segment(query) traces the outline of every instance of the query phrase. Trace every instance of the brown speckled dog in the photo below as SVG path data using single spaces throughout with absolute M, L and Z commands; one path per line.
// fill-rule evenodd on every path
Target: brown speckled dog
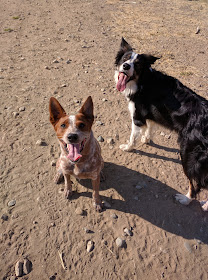
M 100 177 L 100 173 L 104 165 L 103 159 L 102 159 L 100 146 L 94 137 L 91 128 L 94 120 L 93 111 L 93 104 L 91 96 L 89 96 L 77 114 L 68 116 L 60 104 L 55 98 L 51 97 L 49 105 L 50 119 L 51 124 L 54 126 L 60 145 L 61 150 L 61 154 L 57 164 L 57 180 L 62 176 L 64 176 L 65 182 L 65 195 L 68 199 L 72 194 L 72 189 L 70 177 L 72 175 L 79 179 L 91 179 L 93 188 L 93 203 L 97 211 L 102 211 L 102 205 L 99 194 Z

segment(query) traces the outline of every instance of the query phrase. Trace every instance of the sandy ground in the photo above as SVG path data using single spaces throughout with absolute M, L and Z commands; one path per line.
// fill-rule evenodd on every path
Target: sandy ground
M 133 153 L 126 153 L 119 150 L 119 145 L 126 142 L 129 136 L 131 123 L 126 102 L 123 96 L 115 90 L 114 79 L 114 58 L 120 44 L 121 35 L 139 51 L 162 56 L 154 67 L 176 77 L 199 94 L 206 97 L 207 88 L 207 62 L 208 2 L 180 0 L 170 1 L 151 0 L 147 1 L 89 0 L 65 0 L 55 1 L 10 0 L 1 2 L 0 35 L 1 44 L 0 83 L 1 96 L 0 111 L 1 134 L 0 217 L 0 279 L 15 279 L 14 267 L 17 261 L 27 258 L 32 262 L 32 271 L 20 279 L 48 279 L 52 280 L 93 279 L 133 279 L 137 280 L 174 279 L 208 280 L 208 213 L 203 213 L 198 202 L 194 201 L 187 207 L 181 205 L 174 200 L 175 193 L 187 193 L 188 182 L 181 167 L 176 134 L 161 127 L 157 127 L 151 145 L 138 147 Z M 92 191 L 90 181 L 74 181 L 74 194 L 72 200 L 66 200 L 60 190 L 63 185 L 59 186 L 52 183 L 56 168 L 52 165 L 59 155 L 59 147 L 53 128 L 49 122 L 48 105 L 50 96 L 56 97 L 70 114 L 76 112 L 89 94 L 93 97 L 96 118 L 93 128 L 96 137 L 101 135 L 105 140 L 101 145 L 105 165 L 104 172 L 107 180 L 101 183 L 100 195 L 110 204 L 110 208 L 99 214 L 93 210 L 91 197 Z M 117 248 L 115 241 L 117 237 L 123 238 L 127 244 L 122 248 Z M 88 253 L 85 246 L 89 240 L 94 241 L 94 250 Z M 124 227 L 132 230 L 133 236 L 124 236 Z M 201 199 L 206 198 L 208 192 L 204 191 L 199 195 Z M 107 141 L 110 136 L 116 143 L 110 146 Z M 58 251 L 61 255 L 67 269 L 63 269 Z M 84 216 L 76 213 L 77 207 L 84 211 Z M 7 206 L 13 199 L 17 203 L 13 206 Z M 85 227 L 91 232 L 86 233 Z M 42 145 L 37 144 L 42 140 Z M 196 33 L 198 26 L 200 31 Z

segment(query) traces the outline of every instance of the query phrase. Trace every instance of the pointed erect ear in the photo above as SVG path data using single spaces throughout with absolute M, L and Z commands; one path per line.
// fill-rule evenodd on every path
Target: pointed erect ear
M 122 37 L 121 43 L 120 47 L 124 52 L 131 51 L 133 50 L 131 46 L 127 43 L 125 39 Z
M 66 116 L 66 112 L 65 111 L 60 104 L 56 98 L 52 97 L 51 96 L 49 103 L 50 120 L 51 123 L 54 127 L 57 122 L 58 122 L 61 117 Z
M 146 61 L 148 65 L 154 64 L 154 62 L 158 59 L 160 58 L 156 57 L 155 57 L 151 55 L 144 54 L 140 56 L 144 56 L 142 57 L 145 59 L 145 63 Z
M 94 121 L 93 108 L 93 104 L 91 96 L 90 96 L 86 99 L 85 103 L 84 103 L 79 111 L 81 113 L 85 115 L 88 120 L 89 118 L 92 122 Z

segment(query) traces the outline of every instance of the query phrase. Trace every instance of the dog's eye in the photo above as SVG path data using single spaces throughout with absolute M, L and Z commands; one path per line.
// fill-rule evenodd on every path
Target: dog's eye
M 61 123 L 61 127 L 64 128 L 67 126 L 63 123 L 62 125 Z
M 81 129 L 85 127 L 85 124 L 84 123 L 80 123 L 79 126 L 80 130 Z

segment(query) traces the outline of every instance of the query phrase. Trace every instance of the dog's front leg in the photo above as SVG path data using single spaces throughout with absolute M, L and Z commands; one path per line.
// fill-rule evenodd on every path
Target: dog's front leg
M 93 204 L 96 210 L 96 211 L 101 212 L 102 210 L 102 204 L 99 194 L 100 178 L 100 173 L 96 179 L 92 179 L 93 193 Z
M 70 179 L 70 175 L 68 174 L 64 174 L 65 183 L 65 187 L 64 192 L 65 196 L 67 199 L 71 197 L 72 195 L 72 184 Z
M 141 129 L 139 129 L 141 128 L 135 125 L 133 119 L 132 121 L 132 128 L 129 142 L 127 143 L 129 144 L 124 144 L 120 145 L 120 149 L 124 151 L 131 151 L 134 147 L 136 140 L 140 134 Z

